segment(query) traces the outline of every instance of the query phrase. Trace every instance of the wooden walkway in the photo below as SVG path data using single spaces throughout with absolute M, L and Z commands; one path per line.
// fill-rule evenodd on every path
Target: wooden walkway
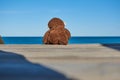
M 0 80 L 120 80 L 120 45 L 111 45 L 91 44 L 83 44 L 81 45 L 0 45 Z

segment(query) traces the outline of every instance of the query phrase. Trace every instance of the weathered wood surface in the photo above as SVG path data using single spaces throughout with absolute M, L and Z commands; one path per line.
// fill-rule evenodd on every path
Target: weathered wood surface
M 30 70 L 37 75 L 33 75 L 29 72 L 29 74 L 26 76 L 30 76 L 26 78 L 26 77 L 24 78 L 27 80 L 69 80 L 73 79 L 74 80 L 120 80 L 120 45 L 111 45 L 89 44 L 81 45 L 0 45 L 0 78 L 4 71 L 4 74 L 8 74 L 7 72 L 7 68 L 10 69 L 10 68 L 14 69 L 20 69 L 21 74 L 20 75 L 22 74 L 21 70 L 26 70 L 26 69 L 30 71 Z M 28 63 L 32 66 L 36 63 L 39 65 L 37 71 L 39 72 L 35 72 L 37 68 L 33 67 L 31 67 L 25 64 L 29 64 L 24 62 L 26 62 L 30 62 Z M 18 64 L 16 67 L 15 64 L 12 64 L 11 61 L 14 62 L 15 60 Z M 11 75 L 12 76 L 19 72 L 19 70 L 17 72 L 13 71 Z M 23 59 L 16 56 L 23 56 L 24 58 L 24 60 L 22 60 Z M 27 72 L 22 72 L 25 74 L 27 74 L 28 72 L 26 71 Z M 21 78 L 24 79 L 23 75 Z M 50 70 L 46 70 L 46 68 L 48 69 Z M 39 76 L 35 77 L 39 74 Z M 11 65 L 13 65 L 12 68 L 11 66 Z M 15 78 L 18 79 L 18 77 Z M 13 55 L 16 54 L 15 56 Z M 23 61 L 22 63 L 21 60 Z M 42 64 L 42 69 L 41 67 Z M 22 64 L 22 68 L 21 66 Z

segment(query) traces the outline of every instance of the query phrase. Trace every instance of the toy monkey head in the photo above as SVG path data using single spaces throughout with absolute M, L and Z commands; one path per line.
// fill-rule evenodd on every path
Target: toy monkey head
M 60 19 L 58 18 L 53 18 L 48 22 L 48 26 L 51 30 L 52 29 L 59 27 L 64 28 L 65 26 L 64 22 Z

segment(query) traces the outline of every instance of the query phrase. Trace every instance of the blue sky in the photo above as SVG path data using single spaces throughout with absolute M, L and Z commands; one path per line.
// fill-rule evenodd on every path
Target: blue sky
M 51 18 L 56 17 L 61 18 L 66 24 L 66 28 L 69 29 L 73 37 L 74 36 L 120 36 L 120 0 L 0 0 L 0 35 L 5 36 L 43 36 L 46 31 L 48 30 L 48 25 L 47 27 L 48 22 Z

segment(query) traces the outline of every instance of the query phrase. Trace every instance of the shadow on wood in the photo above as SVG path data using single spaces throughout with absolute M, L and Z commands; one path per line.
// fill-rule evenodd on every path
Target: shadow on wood
M 0 80 L 71 80 L 73 79 L 68 79 L 66 76 L 61 73 L 49 68 L 45 66 L 40 64 L 36 64 L 28 61 L 24 56 L 14 53 L 10 52 L 0 51 Z
M 114 49 L 120 51 L 120 44 L 101 44 L 102 46 Z

